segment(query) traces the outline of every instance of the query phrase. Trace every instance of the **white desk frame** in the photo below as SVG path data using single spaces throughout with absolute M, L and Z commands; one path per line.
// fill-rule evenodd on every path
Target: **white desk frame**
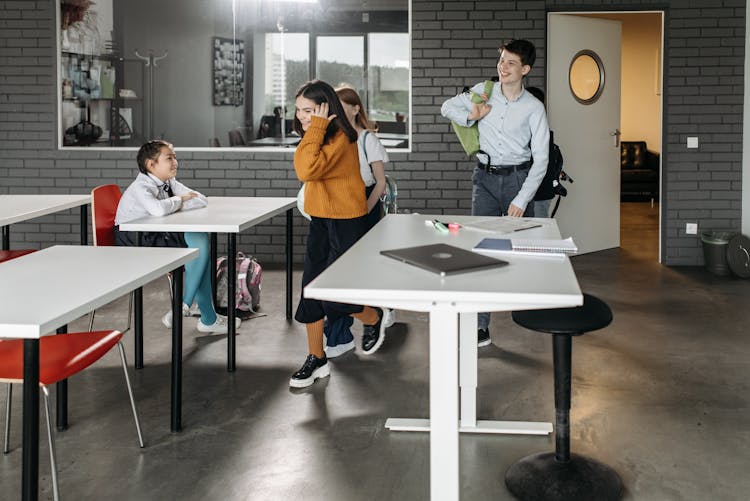
M 81 206 L 81 245 L 87 245 L 87 212 L 86 207 L 91 201 L 91 194 L 81 195 L 9 195 L 0 195 L 0 227 L 2 227 L 2 250 L 9 250 L 9 225 Z
M 483 218 L 471 216 L 415 215 L 389 215 L 304 289 L 306 296 L 319 299 L 388 307 L 429 313 L 430 393 L 430 420 L 389 419 L 390 429 L 430 431 L 431 498 L 450 501 L 459 499 L 459 432 L 528 433 L 550 433 L 552 424 L 542 423 L 476 420 L 477 349 L 476 344 L 476 313 L 480 311 L 502 311 L 577 306 L 582 304 L 582 295 L 569 259 L 521 256 L 501 257 L 511 264 L 500 268 L 445 277 L 379 255 L 380 250 L 443 242 L 469 250 L 484 237 L 492 235 L 463 228 L 456 233 L 442 234 L 424 221 L 436 218 L 442 221 L 462 223 Z M 560 236 L 555 220 L 541 218 L 542 227 L 523 231 L 523 238 L 555 238 Z M 460 358 L 457 354 L 460 330 Z M 459 381 L 461 389 L 461 401 L 459 410 Z
M 260 197 L 208 197 L 208 207 L 186 211 L 180 211 L 164 216 L 143 218 L 119 225 L 121 231 L 148 231 L 228 233 L 228 256 L 236 256 L 236 236 L 246 229 L 286 212 L 287 233 L 286 244 L 286 253 L 287 319 L 291 319 L 292 271 L 292 209 L 296 207 L 296 198 Z M 230 373 L 236 369 L 235 345 L 235 281 L 228 282 L 228 315 L 227 369 Z M 142 328 L 136 321 L 136 336 L 140 335 Z M 212 248 L 216 240 L 212 239 Z
M 0 338 L 24 338 L 23 431 L 23 500 L 36 500 L 38 495 L 39 371 L 39 339 L 45 335 L 54 334 L 54 330 L 85 314 L 114 300 L 197 257 L 197 249 L 70 246 L 54 246 L 0 264 L 0 305 Z M 171 421 L 179 425 L 181 400 L 181 317 L 173 330 L 172 386 Z M 174 312 L 179 302 L 174 302 L 173 312 L 178 318 L 181 311 Z

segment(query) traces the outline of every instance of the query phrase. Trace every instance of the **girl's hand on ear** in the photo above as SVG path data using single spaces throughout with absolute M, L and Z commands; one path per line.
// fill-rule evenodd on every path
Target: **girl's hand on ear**
M 312 116 L 316 116 L 326 118 L 329 122 L 333 120 L 336 116 L 335 114 L 329 116 L 328 114 L 329 106 L 327 102 L 323 102 L 318 105 L 313 109 Z

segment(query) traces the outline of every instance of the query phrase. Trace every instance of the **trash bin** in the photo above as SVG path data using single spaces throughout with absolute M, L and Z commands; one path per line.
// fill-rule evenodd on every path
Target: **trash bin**
M 738 233 L 731 231 L 712 230 L 700 233 L 703 247 L 705 264 L 707 269 L 716 275 L 723 276 L 729 275 L 730 271 L 727 259 L 727 250 L 729 241 Z

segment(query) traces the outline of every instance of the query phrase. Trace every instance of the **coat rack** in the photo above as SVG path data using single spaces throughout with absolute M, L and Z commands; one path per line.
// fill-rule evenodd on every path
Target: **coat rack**
M 141 55 L 136 48 L 134 51 L 134 55 L 139 59 L 143 61 L 148 73 L 148 127 L 146 137 L 148 139 L 152 138 L 153 130 L 153 115 L 154 75 L 154 68 L 157 68 L 156 62 L 168 57 L 168 51 L 165 51 L 163 55 L 156 57 L 155 58 L 153 49 L 149 49 L 148 56 Z

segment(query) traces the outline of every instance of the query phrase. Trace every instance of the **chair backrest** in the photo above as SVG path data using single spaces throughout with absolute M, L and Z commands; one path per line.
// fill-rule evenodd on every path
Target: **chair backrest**
M 241 132 L 236 129 L 228 131 L 229 141 L 229 146 L 243 146 L 246 144 Z
M 118 185 L 111 184 L 98 186 L 91 191 L 92 199 L 92 215 L 93 237 L 95 246 L 115 246 L 114 235 L 115 217 L 118 205 L 122 194 Z

